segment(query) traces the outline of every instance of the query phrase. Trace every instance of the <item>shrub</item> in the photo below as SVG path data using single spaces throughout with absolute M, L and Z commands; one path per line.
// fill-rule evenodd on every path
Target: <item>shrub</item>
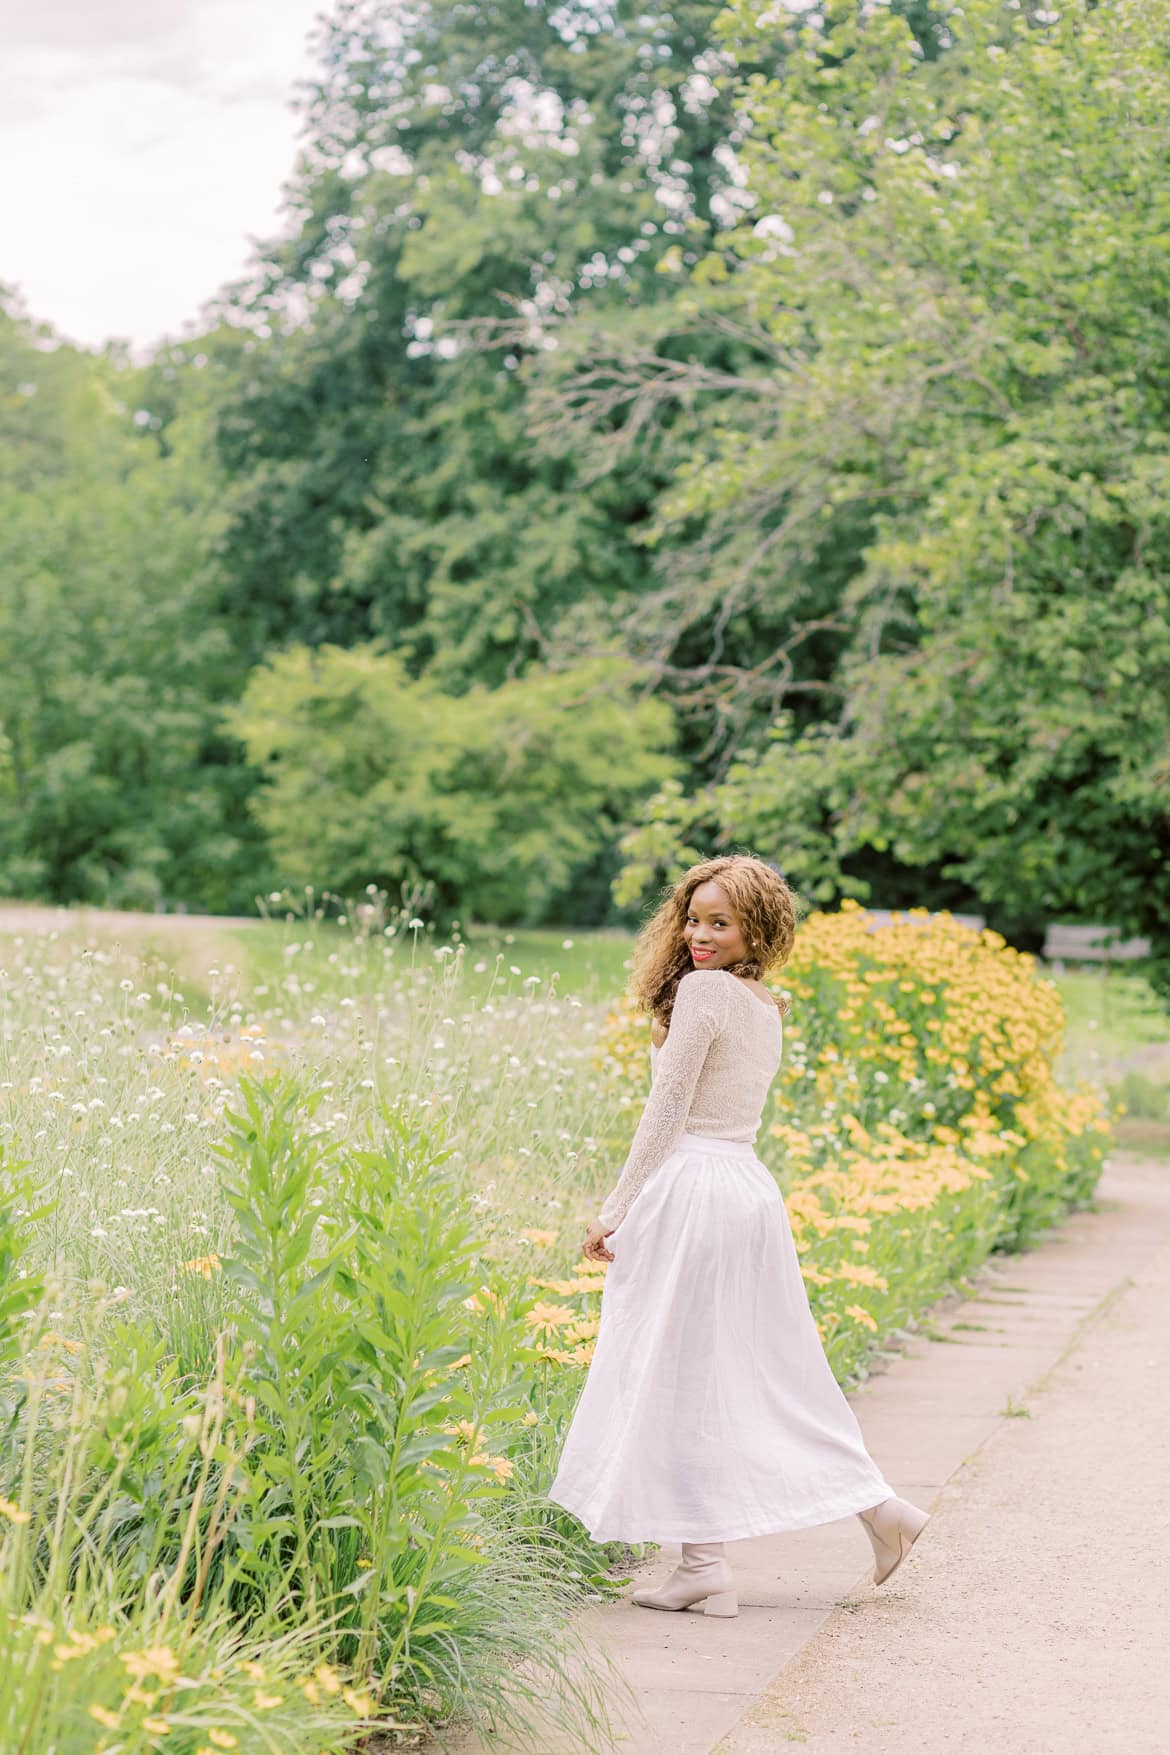
M 34 1323 L 10 1383 L 24 1388 L 0 1454 L 5 1612 L 12 1627 L 47 1628 L 107 1679 L 92 1682 L 100 1723 L 122 1724 L 127 1710 L 108 1691 L 120 1669 L 104 1646 L 167 1648 L 186 1677 L 189 1651 L 220 1640 L 256 1649 L 297 1637 L 305 1676 L 326 1665 L 352 1731 L 355 1699 L 382 1724 L 438 1725 L 459 1714 L 518 1730 L 551 1713 L 587 1747 L 604 1715 L 600 1680 L 565 1663 L 579 1638 L 570 1621 L 580 1590 L 552 1543 L 523 1539 L 490 1514 L 514 1466 L 494 1440 L 522 1430 L 528 1404 L 512 1400 L 539 1359 L 520 1312 L 485 1346 L 477 1345 L 477 1293 L 485 1265 L 446 1151 L 425 1128 L 386 1108 L 363 1151 L 341 1145 L 313 1122 L 322 1096 L 282 1072 L 243 1078 L 217 1153 L 236 1230 L 231 1250 L 187 1263 L 196 1280 L 217 1283 L 219 1331 L 205 1338 L 214 1369 L 208 1382 L 182 1376 L 157 1332 L 121 1319 L 118 1296 L 82 1303 L 71 1336 Z M 154 1716 L 196 1722 L 204 1707 L 180 1685 L 153 1689 Z M 320 1734 L 253 1746 L 298 1749 L 345 1743 L 327 1710 Z
M 1110 1095 L 1120 1112 L 1140 1120 L 1161 1121 L 1170 1118 L 1170 1086 L 1136 1070 L 1129 1070 L 1112 1089 Z
M 785 1023 L 785 1054 L 757 1147 L 781 1181 L 811 1302 L 828 1355 L 840 1377 L 859 1368 L 881 1339 L 965 1277 L 993 1249 L 1020 1249 L 1069 1208 L 1089 1200 L 1099 1178 L 1109 1128 L 1099 1099 L 1091 1090 L 1064 1091 L 1054 1079 L 1064 1023 L 1059 993 L 1030 956 L 1014 951 L 995 932 L 974 930 L 948 917 L 912 912 L 884 926 L 855 904 L 846 903 L 838 914 L 814 914 L 802 925 L 784 977 L 795 1004 Z M 603 1061 L 618 1080 L 641 1079 L 645 1062 L 644 1021 L 622 1005 L 613 1012 L 602 1042 Z

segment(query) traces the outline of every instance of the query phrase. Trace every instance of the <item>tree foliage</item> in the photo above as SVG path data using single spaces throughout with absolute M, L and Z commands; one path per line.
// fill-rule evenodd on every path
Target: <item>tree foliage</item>
M 615 907 L 624 919 L 680 860 L 732 844 L 767 852 L 814 898 L 978 907 L 1016 937 L 1066 915 L 1151 935 L 1170 958 L 1170 614 L 1166 372 L 1170 53 L 1157 0 L 1073 0 L 1057 12 L 1022 0 L 825 0 L 813 7 L 530 0 L 343 0 L 324 22 L 285 232 L 220 300 L 207 334 L 163 350 L 147 371 L 76 353 L 9 312 L 0 333 L 5 453 L 0 463 L 0 836 L 8 888 L 60 897 L 240 905 L 273 874 L 332 885 L 434 876 L 448 910 L 600 919 L 621 847 Z M 569 787 L 591 802 L 591 824 L 572 814 Z
M 216 491 L 205 434 L 192 417 L 175 430 L 169 458 L 134 426 L 133 373 L 62 344 L 9 303 L 0 312 L 0 884 L 5 894 L 134 906 L 193 898 L 221 910 L 251 901 L 264 854 L 242 804 L 250 784 L 237 747 L 223 736 L 218 715 L 235 669 L 225 628 L 210 612 L 214 585 L 205 556 Z
M 445 696 L 430 678 L 412 679 L 397 654 L 330 647 L 289 649 L 255 672 L 232 722 L 266 782 L 254 805 L 287 880 L 356 894 L 372 883 L 393 891 L 431 883 L 438 914 L 530 924 L 548 917 L 581 918 L 591 904 L 598 862 L 608 868 L 616 835 L 638 801 L 676 772 L 670 709 L 660 700 L 638 697 L 630 668 L 602 660 L 561 673 L 539 670 L 490 690 L 477 684 L 458 697 Z
M 484 348 L 454 328 L 514 318 L 522 330 L 542 312 L 568 312 L 582 302 L 618 316 L 659 291 L 653 267 L 672 238 L 709 231 L 717 198 L 731 184 L 732 105 L 710 77 L 723 63 L 710 38 L 716 0 L 609 6 L 427 0 L 405 12 L 379 0 L 354 0 L 338 8 L 323 37 L 321 74 L 306 109 L 306 146 L 293 187 L 293 231 L 225 301 L 224 314 L 257 338 L 219 421 L 221 455 L 235 483 L 224 563 L 244 638 L 257 659 L 271 642 L 386 642 L 454 693 L 479 680 L 494 686 L 534 662 L 620 650 L 620 619 L 645 589 L 649 562 L 633 539 L 663 478 L 644 457 L 599 483 L 582 482 L 574 456 L 533 440 L 521 366 L 536 344 L 517 334 Z
M 703 517 L 707 552 L 720 531 L 739 591 L 799 606 L 824 585 L 817 556 L 836 546 L 850 559 L 834 612 L 846 635 L 834 673 L 841 707 L 808 723 L 784 714 L 720 785 L 695 798 L 694 820 L 720 824 L 719 835 L 786 846 L 794 874 L 822 895 L 850 888 L 866 856 L 937 870 L 1014 925 L 1071 914 L 1150 934 L 1170 954 L 1170 588 L 1166 285 L 1170 202 L 1160 169 L 1170 135 L 1170 54 L 1158 7 L 1136 0 L 1035 14 L 983 0 L 947 12 L 944 51 L 928 60 L 898 17 L 842 2 L 771 24 L 783 44 L 784 77 L 749 81 L 746 165 L 758 206 L 680 286 L 679 309 L 696 329 L 734 313 L 758 335 L 759 363 L 708 410 L 704 440 L 659 505 L 664 528 Z M 740 3 L 724 15 L 722 41 L 760 53 L 757 9 Z M 628 845 L 641 874 L 665 852 L 661 822 Z M 658 813 L 685 841 L 687 818 L 668 795 Z M 648 372 L 629 394 L 656 398 L 660 387 Z

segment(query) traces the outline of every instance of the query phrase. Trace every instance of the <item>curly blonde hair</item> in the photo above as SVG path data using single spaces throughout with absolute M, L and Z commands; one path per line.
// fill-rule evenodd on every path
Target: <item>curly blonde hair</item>
M 690 867 L 674 884 L 668 886 L 657 908 L 641 927 L 634 944 L 627 994 L 639 1009 L 646 1010 L 668 1028 L 680 979 L 694 966 L 683 934 L 692 895 L 699 884 L 716 880 L 733 903 L 748 950 L 748 957 L 728 966 L 730 973 L 758 980 L 770 969 L 784 964 L 792 950 L 799 905 L 796 897 L 776 868 L 752 854 L 733 854 L 709 858 Z M 771 995 L 782 1014 L 790 1010 L 787 998 Z

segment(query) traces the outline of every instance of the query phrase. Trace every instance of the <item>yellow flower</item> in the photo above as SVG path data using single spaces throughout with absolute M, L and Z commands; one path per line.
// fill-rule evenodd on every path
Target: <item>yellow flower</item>
M 345 1688 L 342 1692 L 342 1698 L 344 1702 L 356 1716 L 363 1719 L 373 1717 L 376 1709 L 374 1702 L 368 1693 L 350 1688 Z
M 237 1739 L 229 1732 L 219 1728 L 212 1728 L 207 1734 L 210 1742 L 216 1750 L 231 1750 L 238 1747 Z
M 528 1239 L 538 1246 L 545 1247 L 553 1247 L 557 1241 L 557 1233 L 549 1230 L 528 1228 L 521 1231 L 520 1235 Z
M 266 1673 L 262 1665 L 252 1660 L 244 1660 L 240 1667 L 249 1678 L 259 1683 L 266 1679 Z
M 265 1692 L 258 1688 L 255 1692 L 253 1698 L 253 1705 L 258 1710 L 268 1710 L 279 1706 L 282 1702 L 282 1696 Z
M 165 1735 L 169 1733 L 171 1727 L 167 1719 L 159 1717 L 147 1717 L 142 1720 L 142 1729 L 153 1735 Z
M 535 1425 L 538 1421 L 539 1417 L 535 1411 L 529 1409 L 522 1417 L 521 1424 L 528 1426 Z
M 525 1314 L 525 1322 L 530 1326 L 538 1328 L 555 1327 L 577 1320 L 577 1313 L 565 1306 L 542 1303 L 538 1303 Z
M 81 1343 L 61 1335 L 54 1331 L 47 1331 L 42 1338 L 42 1344 L 48 1347 L 54 1346 L 72 1354 L 80 1353 L 83 1349 Z
M 7 1518 L 11 1523 L 18 1525 L 28 1524 L 32 1514 L 5 1498 L 0 1497 L 0 1514 Z
M 54 1670 L 59 1670 L 69 1661 L 89 1654 L 97 1648 L 99 1642 L 92 1636 L 79 1631 L 70 1632 L 68 1643 L 59 1643 L 54 1646 L 54 1662 L 52 1666 Z
M 878 1325 L 872 1314 L 859 1305 L 850 1305 L 845 1307 L 845 1313 L 850 1316 L 856 1321 L 876 1331 Z
M 323 1663 L 316 1667 L 313 1673 L 316 1680 L 327 1694 L 334 1695 L 340 1693 L 342 1684 L 335 1671 L 329 1666 Z
M 580 1261 L 574 1265 L 573 1273 L 583 1278 L 596 1280 L 605 1276 L 608 1264 L 603 1261 L 596 1261 L 588 1257 L 582 1257 Z
M 172 1685 L 179 1675 L 179 1663 L 168 1646 L 157 1646 L 140 1651 L 121 1654 L 121 1662 L 132 1677 L 139 1681 L 155 1676 L 166 1685 Z
M 194 1258 L 181 1264 L 181 1271 L 187 1273 L 198 1275 L 208 1280 L 212 1279 L 213 1273 L 221 1268 L 220 1258 L 215 1253 L 205 1256 Z
M 120 1718 L 118 1714 L 96 1703 L 89 1706 L 89 1715 L 105 1728 L 113 1730 L 118 1728 L 120 1724 Z
M 888 1289 L 888 1280 L 867 1264 L 843 1261 L 837 1267 L 837 1277 L 854 1284 L 867 1284 L 883 1289 Z

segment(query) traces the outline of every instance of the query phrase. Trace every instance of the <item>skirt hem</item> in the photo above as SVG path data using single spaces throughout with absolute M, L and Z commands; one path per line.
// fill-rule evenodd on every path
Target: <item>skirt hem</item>
M 639 1543 L 647 1541 L 698 1543 L 741 1540 L 787 1533 L 839 1520 L 870 1508 L 894 1493 L 886 1482 L 887 1492 L 874 1497 L 871 1491 L 857 1501 L 835 1510 L 819 1510 L 805 1514 L 732 1527 L 724 1524 L 717 1530 L 697 1531 L 693 1528 L 663 1524 L 641 1525 L 637 1535 L 599 1525 L 597 1530 L 590 1528 L 588 1520 L 562 1500 L 547 1496 L 580 1521 L 592 1540 L 597 1543 L 616 1541 Z

